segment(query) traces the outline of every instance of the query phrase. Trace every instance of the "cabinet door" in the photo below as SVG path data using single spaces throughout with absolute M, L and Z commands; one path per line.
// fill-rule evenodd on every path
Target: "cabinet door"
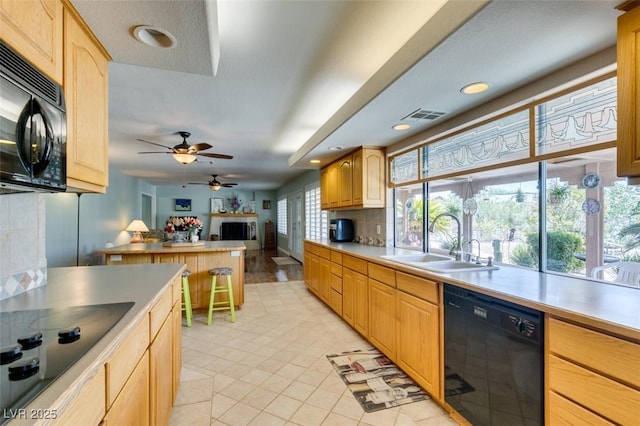
M 369 279 L 369 340 L 379 349 L 393 361 L 396 357 L 396 309 L 395 298 L 396 290 L 393 288 L 373 279 Z
M 319 295 L 320 279 L 320 258 L 314 255 L 310 255 L 310 289 L 314 294 Z
M 179 302 L 174 305 L 172 312 L 173 319 L 172 346 L 173 357 L 172 388 L 172 403 L 175 401 L 179 387 L 181 374 L 181 345 L 182 341 L 181 337 L 182 323 L 182 309 L 181 302 Z
M 330 208 L 335 208 L 340 206 L 339 178 L 339 169 L 337 163 L 334 163 L 329 166 L 328 170 L 329 194 L 329 204 Z
M 63 82 L 63 6 L 61 0 L 28 1 L 20 0 L 1 0 L 0 5 L 0 38 L 18 52 L 41 71 L 60 84 Z
M 329 168 L 325 168 L 321 170 L 320 177 L 320 197 L 321 209 L 330 209 L 329 193 L 330 189 L 329 174 Z
M 384 207 L 386 203 L 385 169 L 385 160 L 384 153 L 381 149 L 364 148 L 352 154 L 353 182 L 353 190 L 352 197 L 354 206 L 369 207 Z
M 363 205 L 363 155 L 362 150 L 358 151 L 353 153 L 352 156 L 352 201 L 353 205 Z
M 435 305 L 398 290 L 396 297 L 396 310 L 398 318 L 397 327 L 397 356 L 396 361 L 399 367 L 405 371 L 428 392 L 435 398 L 440 398 L 439 349 L 439 334 L 438 309 Z
M 367 276 L 359 273 L 354 273 L 354 328 L 364 336 L 368 336 L 369 320 L 369 301 L 368 280 Z
M 149 351 L 150 373 L 150 420 L 152 425 L 168 425 L 173 403 L 173 353 L 172 330 L 173 324 L 172 315 L 169 314 L 163 324 L 151 345 Z
M 65 10 L 64 88 L 67 110 L 67 182 L 70 187 L 88 191 L 104 193 L 108 184 L 108 59 L 83 24 L 69 10 Z
M 617 63 L 618 98 L 617 103 L 618 116 L 617 137 L 617 170 L 619 176 L 640 176 L 640 120 L 637 116 L 640 112 L 640 29 L 640 7 L 636 7 L 618 18 Z
M 140 360 L 136 367 L 132 372 L 118 397 L 105 416 L 104 421 L 104 426 L 144 426 L 150 424 L 149 411 L 149 352 L 145 351 L 144 355 Z
M 318 289 L 320 298 L 327 304 L 330 305 L 331 301 L 331 264 L 329 259 L 319 258 L 319 284 Z
M 352 206 L 352 157 L 349 155 L 339 161 L 338 172 L 339 207 Z
M 355 272 L 347 268 L 343 268 L 342 287 L 342 317 L 349 325 L 354 326 L 355 308 Z

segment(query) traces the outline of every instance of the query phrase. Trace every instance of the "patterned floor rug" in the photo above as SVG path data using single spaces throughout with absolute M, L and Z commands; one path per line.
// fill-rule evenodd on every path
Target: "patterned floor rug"
M 326 355 L 328 359 L 359 403 L 366 412 L 372 412 L 414 402 L 425 400 L 431 398 L 415 382 L 379 351 L 375 349 L 369 349 Z
M 288 265 L 299 264 L 299 262 L 292 258 L 288 257 L 272 257 L 271 259 L 278 265 Z

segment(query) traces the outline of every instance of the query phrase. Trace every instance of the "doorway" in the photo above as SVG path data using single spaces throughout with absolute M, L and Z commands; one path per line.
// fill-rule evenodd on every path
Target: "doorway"
M 156 208 L 155 203 L 155 197 L 152 195 L 144 193 L 141 193 L 141 218 L 146 225 L 150 229 L 156 229 L 156 216 L 155 212 Z
M 290 218 L 291 218 L 289 226 L 290 232 L 289 246 L 290 256 L 302 262 L 303 254 L 303 242 L 304 234 L 303 211 L 303 195 L 302 191 L 298 191 L 290 194 L 289 199 Z

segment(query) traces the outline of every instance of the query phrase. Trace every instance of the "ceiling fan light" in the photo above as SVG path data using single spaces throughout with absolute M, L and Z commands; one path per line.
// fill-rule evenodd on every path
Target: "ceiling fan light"
M 173 158 L 180 163 L 185 164 L 189 164 L 193 162 L 197 159 L 195 155 L 191 154 L 173 153 Z
M 217 191 L 221 189 L 221 184 L 217 183 L 213 183 L 215 184 L 209 186 L 209 188 L 213 191 Z

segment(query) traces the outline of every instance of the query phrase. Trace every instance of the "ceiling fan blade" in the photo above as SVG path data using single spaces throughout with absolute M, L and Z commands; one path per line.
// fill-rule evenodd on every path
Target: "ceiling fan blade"
M 233 156 L 229 155 L 222 154 L 206 153 L 197 153 L 194 155 L 197 155 L 211 158 L 226 159 L 233 159 Z
M 204 183 L 198 182 L 197 183 L 193 182 L 189 182 L 189 184 L 200 185 L 209 185 L 208 183 Z
M 195 149 L 196 151 L 200 151 L 209 149 L 213 147 L 213 146 L 207 143 L 200 143 L 192 145 L 191 144 L 191 148 Z
M 157 143 L 141 139 L 138 138 L 137 140 L 143 142 L 154 145 L 162 147 L 167 149 L 171 150 L 174 148 Z
M 224 187 L 232 187 L 238 184 L 236 183 L 222 183 L 224 184 L 220 184 Z
M 157 151 L 154 151 L 150 152 L 138 152 L 138 154 L 159 154 L 157 153 L 166 154 L 172 154 L 172 152 L 165 152 Z

